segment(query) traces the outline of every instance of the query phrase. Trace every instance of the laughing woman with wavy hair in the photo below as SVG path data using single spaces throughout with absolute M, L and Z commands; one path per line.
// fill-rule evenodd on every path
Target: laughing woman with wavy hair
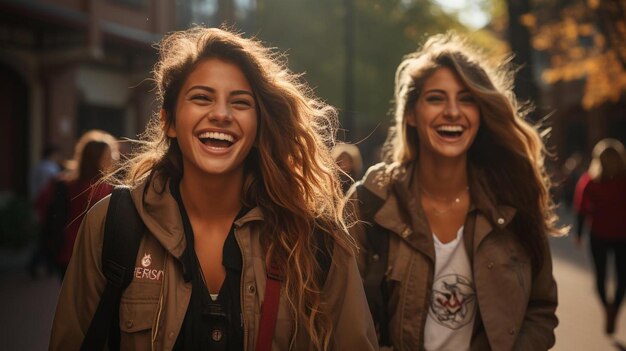
M 259 350 L 260 339 L 269 340 L 273 350 L 370 350 L 376 347 L 375 335 L 353 253 L 354 244 L 347 233 L 343 219 L 343 198 L 334 161 L 330 154 L 336 122 L 335 110 L 316 99 L 300 80 L 286 69 L 284 59 L 258 42 L 228 31 L 212 28 L 196 27 L 166 36 L 160 43 L 160 58 L 153 71 L 161 110 L 150 124 L 137 154 L 122 167 L 118 181 L 130 187 L 133 201 L 146 228 L 136 266 L 157 267 L 158 273 L 151 276 L 136 275 L 122 297 L 120 312 L 121 349 L 196 350 Z M 103 200 L 86 215 L 59 301 L 51 339 L 52 349 L 76 349 L 81 344 L 105 283 L 99 262 L 108 200 Z M 280 280 L 275 332 L 267 331 L 259 316 L 264 316 L 270 281 Z
M 405 57 L 397 70 L 395 85 L 395 126 L 390 130 L 384 162 L 371 168 L 350 194 L 357 217 L 368 224 L 354 226 L 351 231 L 362 247 L 357 260 L 363 276 L 371 310 L 383 345 L 393 345 L 394 350 L 548 350 L 554 343 L 557 297 L 547 236 L 562 232 L 555 225 L 556 218 L 549 194 L 550 183 L 543 166 L 545 149 L 539 133 L 525 118 L 527 110 L 513 97 L 511 70 L 493 63 L 458 35 L 447 34 L 430 37 L 420 50 Z

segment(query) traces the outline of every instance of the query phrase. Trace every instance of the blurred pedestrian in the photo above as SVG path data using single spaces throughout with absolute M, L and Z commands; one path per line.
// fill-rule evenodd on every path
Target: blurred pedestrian
M 30 175 L 29 191 L 31 200 L 34 204 L 42 190 L 58 175 L 61 170 L 61 162 L 62 160 L 59 147 L 55 144 L 49 143 L 44 146 L 42 153 L 42 158 L 34 167 Z M 41 266 L 49 274 L 54 274 L 56 265 L 54 257 L 46 247 L 46 242 L 44 232 L 41 228 L 43 221 L 42 214 L 37 212 L 37 219 L 39 226 L 39 234 L 37 240 L 36 246 L 28 266 L 28 270 L 32 278 L 36 278 Z
M 607 138 L 598 142 L 593 149 L 591 162 L 588 171 L 581 176 L 576 187 L 575 199 L 575 209 L 577 214 L 576 240 L 579 248 L 582 244 L 583 229 L 586 222 L 589 228 L 589 242 L 595 270 L 596 289 L 605 311 L 605 332 L 610 335 L 614 332 L 616 319 L 626 291 L 626 152 L 622 143 L 615 139 Z M 617 282 L 612 301 L 608 298 L 606 290 L 606 275 L 609 256 L 612 252 Z
M 585 173 L 589 162 L 587 158 L 580 152 L 574 152 L 567 158 L 558 172 L 558 180 L 559 184 L 557 193 L 555 197 L 559 202 L 565 206 L 568 210 L 572 208 L 574 199 L 574 195 L 577 183 L 583 173 Z
M 97 130 L 90 130 L 82 135 L 74 148 L 74 157 L 67 162 L 67 170 L 62 173 L 43 190 L 36 201 L 36 206 L 43 219 L 42 228 L 46 243 L 47 250 L 55 259 L 61 280 L 64 276 L 71 257 L 74 244 L 82 219 L 89 208 L 111 192 L 112 187 L 101 181 L 103 173 L 107 171 L 119 157 L 117 142 L 113 136 L 103 131 Z
M 343 198 L 326 141 L 332 141 L 333 130 L 319 127 L 336 124 L 336 111 L 308 94 L 308 90 L 274 53 L 257 42 L 228 31 L 212 28 L 195 27 L 166 36 L 160 43 L 160 58 L 153 71 L 161 110 L 149 126 L 143 149 L 123 166 L 129 170 L 122 182 L 130 186 L 132 199 L 146 228 L 136 264 L 141 273 L 147 270 L 155 274 L 137 274 L 123 294 L 119 310 L 119 340 L 110 348 L 170 350 L 252 350 L 264 347 L 275 350 L 374 350 L 375 334 L 353 254 L 353 246 L 342 219 Z M 86 216 L 59 300 L 49 345 L 52 350 L 78 349 L 83 341 L 106 281 L 100 266 L 103 230 L 110 198 L 97 204 Z M 268 309 L 277 312 L 277 320 L 266 314 Z
M 61 170 L 61 165 L 62 159 L 59 147 L 55 144 L 51 143 L 47 143 L 42 150 L 42 159 L 36 164 L 31 173 L 30 178 L 30 196 L 33 201 L 35 200 L 41 191 Z
M 361 154 L 357 146 L 353 144 L 341 143 L 342 142 L 336 144 L 332 151 L 332 156 L 341 171 L 339 174 L 342 189 L 345 194 L 355 181 L 361 175 L 362 167 L 362 159 Z
M 549 193 L 550 183 L 543 168 L 545 149 L 539 134 L 524 118 L 526 112 L 514 97 L 512 90 L 511 72 L 507 67 L 493 65 L 457 34 L 431 36 L 420 50 L 405 57 L 397 70 L 395 84 L 395 126 L 391 130 L 387 141 L 385 162 L 371 167 L 350 194 L 359 220 L 367 223 L 353 226 L 352 233 L 361 245 L 358 261 L 381 344 L 393 346 L 393 350 L 549 350 L 555 343 L 557 293 L 547 235 L 559 232 Z

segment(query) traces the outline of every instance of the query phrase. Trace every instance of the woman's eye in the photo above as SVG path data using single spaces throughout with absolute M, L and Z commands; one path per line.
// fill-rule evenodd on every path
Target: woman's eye
M 253 103 L 247 100 L 236 100 L 232 102 L 233 104 L 233 105 L 241 107 L 251 107 Z
M 444 101 L 444 97 L 443 96 L 435 95 L 429 95 L 431 96 L 427 96 L 426 99 L 427 102 L 440 102 Z
M 475 100 L 473 96 L 469 95 L 464 95 L 459 98 L 460 101 L 466 103 L 475 103 Z
M 193 95 L 191 98 L 191 100 L 200 101 L 210 101 L 210 98 L 206 95 Z

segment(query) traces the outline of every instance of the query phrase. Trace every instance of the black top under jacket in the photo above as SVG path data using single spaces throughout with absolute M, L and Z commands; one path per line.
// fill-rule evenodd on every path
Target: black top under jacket
M 223 246 L 223 258 L 222 263 L 226 271 L 226 275 L 217 299 L 213 301 L 206 286 L 200 264 L 195 251 L 193 230 L 182 201 L 179 189 L 180 181 L 171 181 L 170 186 L 171 192 L 178 204 L 183 222 L 185 236 L 187 241 L 187 246 L 181 258 L 185 279 L 192 282 L 192 291 L 190 300 L 181 329 L 173 350 L 224 351 L 243 351 L 243 321 L 240 302 L 240 283 L 242 268 L 242 259 L 241 252 L 234 234 L 234 223 L 232 226 Z M 242 208 L 235 220 L 247 212 L 246 208 Z

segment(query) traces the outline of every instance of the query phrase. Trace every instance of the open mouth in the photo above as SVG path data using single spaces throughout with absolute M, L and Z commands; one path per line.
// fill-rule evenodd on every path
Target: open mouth
M 219 132 L 203 132 L 198 135 L 198 138 L 204 145 L 215 148 L 227 148 L 233 145 L 236 141 L 234 136 L 230 134 Z
M 465 129 L 461 126 L 455 125 L 444 125 L 436 128 L 436 132 L 441 136 L 447 138 L 456 138 L 460 137 L 463 133 Z

